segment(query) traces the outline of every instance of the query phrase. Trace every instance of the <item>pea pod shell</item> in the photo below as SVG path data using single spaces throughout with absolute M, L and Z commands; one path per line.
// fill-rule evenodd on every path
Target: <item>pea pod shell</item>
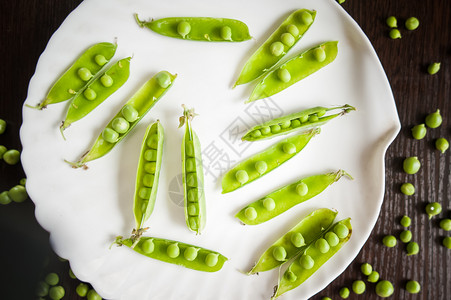
M 161 261 L 178 265 L 191 269 L 207 272 L 215 272 L 220 270 L 228 259 L 218 252 L 192 245 L 175 241 L 165 239 L 150 237 L 141 237 L 138 243 L 132 248 L 133 242 L 131 239 L 124 239 L 118 238 L 116 241 L 117 244 L 126 246 L 133 249 L 136 252 L 150 258 L 156 259 Z M 189 247 L 194 247 L 198 250 L 196 259 L 190 261 L 184 258 L 184 250 Z M 167 250 L 168 246 L 175 243 L 176 243 L 180 249 L 180 254 L 177 258 L 172 258 L 167 255 Z M 210 267 L 204 262 L 208 254 L 215 254 L 218 258 L 216 265 Z M 149 253 L 144 252 L 142 246 L 149 239 L 153 240 L 154 247 L 153 251 Z
M 239 20 L 224 18 L 198 17 L 173 17 L 165 18 L 144 22 L 138 19 L 137 15 L 135 15 L 137 23 L 142 27 L 146 27 L 159 34 L 174 38 L 198 41 L 232 42 L 239 42 L 251 39 L 247 25 Z M 191 31 L 183 38 L 177 31 L 177 25 L 181 22 L 188 22 L 191 26 Z M 221 35 L 221 27 L 228 26 L 231 30 L 231 40 L 225 40 Z
M 66 115 L 65 119 L 60 127 L 61 132 L 75 122 L 83 118 L 109 97 L 125 83 L 129 77 L 130 65 L 130 56 L 119 61 L 112 66 L 104 73 L 113 79 L 112 85 L 108 87 L 103 86 L 99 77 L 89 84 L 88 88 L 92 89 L 97 92 L 97 97 L 93 100 L 88 100 L 83 93 L 80 93 L 72 100 Z
M 223 176 L 222 183 L 222 193 L 227 193 L 235 190 L 257 179 L 273 170 L 294 156 L 302 150 L 314 136 L 320 133 L 320 129 L 318 128 L 295 135 L 282 140 L 272 146 L 240 163 L 230 170 Z M 235 175 L 238 170 L 245 170 L 249 176 L 249 180 L 243 184 L 237 181 Z M 255 167 L 255 163 L 263 160 L 267 165 L 267 169 L 264 174 L 258 173 Z M 295 147 L 295 153 L 288 153 L 284 152 L 283 147 L 286 144 L 293 144 Z
M 130 126 L 125 133 L 119 135 L 119 140 L 115 143 L 110 143 L 105 141 L 101 132 L 99 135 L 90 150 L 78 161 L 74 163 L 70 163 L 74 168 L 83 167 L 88 162 L 102 157 L 108 153 L 132 130 L 149 111 L 165 94 L 169 90 L 177 76 L 165 71 L 161 71 L 146 82 L 123 106 L 130 105 L 138 111 L 138 117 L 135 121 L 130 123 Z M 163 72 L 169 75 L 171 79 L 171 83 L 168 87 L 164 88 L 159 85 L 156 78 L 159 73 Z M 106 127 L 111 128 L 113 120 L 122 116 L 122 109 L 112 118 Z
M 290 14 L 271 35 L 254 53 L 248 60 L 242 70 L 235 84 L 235 86 L 250 82 L 260 77 L 278 63 L 291 48 L 295 46 L 297 42 L 301 39 L 313 23 L 316 16 L 316 11 L 312 11 L 305 9 L 300 9 Z M 284 50 L 282 55 L 276 56 L 271 53 L 269 49 L 270 45 L 274 42 L 280 41 L 280 36 L 286 32 L 286 27 L 289 25 L 294 25 L 299 29 L 299 34 L 293 37 L 295 41 L 292 46 L 284 45 Z M 309 24 L 305 24 L 298 17 L 302 12 L 307 12 L 311 14 L 312 18 L 312 22 Z
M 269 97 L 282 91 L 301 80 L 321 69 L 335 60 L 338 52 L 338 41 L 330 41 L 314 47 L 290 59 L 279 67 L 268 72 L 263 78 L 255 87 L 250 97 L 246 102 L 247 103 L 257 100 Z M 285 69 L 289 71 L 291 78 L 288 82 L 284 82 L 278 78 L 278 69 Z M 315 58 L 314 53 L 315 49 L 321 47 L 325 51 L 326 57 L 321 63 Z
M 306 246 L 318 238 L 333 222 L 338 212 L 323 208 L 314 211 L 304 218 L 288 232 L 271 245 L 261 256 L 256 264 L 247 274 L 253 274 L 273 269 L 285 263 L 294 257 L 306 248 Z M 281 245 L 287 252 L 286 260 L 282 262 L 275 259 L 272 252 L 273 249 Z M 304 238 L 306 245 L 299 248 L 295 247 L 291 241 L 291 238 L 294 233 L 300 233 Z
M 337 223 L 345 225 L 349 230 L 348 236 L 343 239 L 340 239 L 338 244 L 330 249 L 327 253 L 322 253 L 317 249 L 313 243 L 303 252 L 313 258 L 314 264 L 311 269 L 305 269 L 300 265 L 298 257 L 290 264 L 287 270 L 292 272 L 296 275 L 296 279 L 292 282 L 286 279 L 285 273 L 283 276 L 280 276 L 278 285 L 274 295 L 271 299 L 275 299 L 283 294 L 288 291 L 293 289 L 297 287 L 305 281 L 325 263 L 336 253 L 340 250 L 345 243 L 350 239 L 352 232 L 352 228 L 350 218 L 337 222 Z M 324 233 L 324 234 L 331 230 L 330 228 L 328 231 Z
M 247 225 L 255 225 L 263 223 L 281 214 L 294 206 L 306 201 L 316 196 L 325 190 L 329 186 L 345 175 L 352 178 L 349 174 L 342 170 L 338 170 L 337 172 L 315 175 L 304 178 L 272 192 L 261 199 L 250 204 L 239 211 L 235 216 Z M 270 198 L 274 200 L 275 206 L 273 210 L 269 211 L 261 208 L 261 201 L 266 198 Z M 248 207 L 253 207 L 258 213 L 255 219 L 251 220 L 246 218 L 245 211 Z M 308 188 L 307 194 L 301 196 L 297 193 L 296 188 L 299 183 L 305 183 Z

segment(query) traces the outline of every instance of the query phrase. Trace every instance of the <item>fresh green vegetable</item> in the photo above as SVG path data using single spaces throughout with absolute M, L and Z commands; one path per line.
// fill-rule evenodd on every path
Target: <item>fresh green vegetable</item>
M 419 281 L 411 280 L 406 283 L 406 287 L 405 287 L 407 291 L 411 294 L 416 294 L 420 292 L 421 288 L 420 284 L 417 282 Z
M 414 194 L 415 192 L 415 188 L 413 184 L 409 183 L 405 183 L 401 185 L 401 192 L 404 194 L 409 196 Z
M 49 288 L 49 284 L 44 281 L 39 281 L 36 287 L 35 291 L 35 295 L 40 297 L 44 297 L 48 295 L 50 287 Z
M 89 288 L 88 284 L 84 283 L 80 283 L 76 288 L 76 293 L 81 297 L 85 297 L 87 295 Z
M 361 271 L 364 275 L 369 276 L 372 272 L 372 266 L 368 263 L 363 263 L 361 266 Z
M 394 28 L 390 30 L 389 35 L 391 39 L 400 39 L 402 37 L 400 31 L 398 29 Z
M 49 295 L 50 299 L 55 300 L 59 300 L 63 298 L 65 294 L 65 289 L 61 286 L 52 286 L 49 291 Z
M 411 221 L 410 217 L 409 217 L 406 215 L 404 215 L 401 219 L 400 224 L 404 227 L 409 227 L 411 223 Z
M 3 159 L 4 154 L 7 152 L 7 148 L 5 146 L 1 145 L 0 146 L 0 159 Z
M 442 240 L 444 241 L 442 242 L 445 247 L 449 249 L 451 249 L 451 237 L 446 237 Z
M 427 129 L 424 123 L 423 124 L 415 125 L 412 129 L 412 134 L 413 138 L 419 140 L 423 139 L 426 135 L 427 133 Z
M 0 134 L 3 134 L 5 132 L 7 124 L 5 120 L 1 119 L 0 120 Z
M 14 149 L 10 149 L 5 152 L 2 157 L 5 162 L 10 165 L 14 165 L 20 162 L 20 153 L 19 151 Z
M 13 187 L 8 191 L 8 195 L 11 200 L 18 203 L 24 202 L 27 198 L 28 200 L 28 195 L 26 190 L 24 186 L 20 185 L 17 185 Z
M 45 280 L 45 282 L 51 286 L 54 286 L 58 284 L 59 282 L 59 276 L 55 273 L 50 273 L 48 274 L 47 274 L 44 280 Z
M 368 282 L 374 283 L 378 282 L 379 278 L 380 277 L 378 272 L 376 271 L 372 271 L 370 275 L 369 273 L 367 280 L 368 280 Z
M 394 293 L 394 288 L 391 282 L 387 280 L 382 280 L 377 283 L 375 289 L 377 295 L 384 298 L 389 297 Z
M 421 166 L 421 164 L 418 158 L 419 157 L 414 156 L 413 157 L 409 157 L 405 159 L 403 163 L 403 167 L 404 171 L 408 174 L 414 174 L 418 172 Z
M 442 123 L 442 117 L 438 108 L 436 111 L 432 113 L 427 115 L 425 121 L 426 125 L 431 128 L 435 128 L 439 127 Z
M 383 244 L 386 246 L 391 248 L 392 247 L 396 246 L 397 242 L 396 237 L 392 235 L 388 235 L 383 238 Z
M 419 253 L 419 247 L 418 243 L 414 242 L 409 242 L 406 247 L 407 253 L 408 256 L 413 255 L 415 255 Z
M 441 63 L 439 62 L 433 62 L 435 63 L 431 63 L 428 67 L 427 70 L 430 75 L 434 75 L 435 74 L 440 70 Z
M 102 300 L 102 298 L 94 289 L 90 289 L 87 294 L 87 300 Z
M 345 287 L 343 287 L 339 290 L 339 294 L 342 299 L 347 299 L 349 297 L 350 293 L 350 292 L 349 288 Z
M 442 207 L 440 203 L 436 202 L 431 202 L 433 203 L 428 203 L 425 208 L 425 211 L 428 215 L 429 219 L 430 219 L 434 216 L 438 214 L 442 211 Z
M 418 28 L 419 24 L 419 20 L 415 17 L 410 17 L 405 21 L 405 25 L 406 29 L 410 30 L 414 30 Z
M 386 24 L 391 28 L 396 28 L 397 26 L 397 21 L 396 17 L 392 16 L 391 16 L 386 19 Z
M 449 148 L 449 143 L 447 139 L 443 138 L 438 138 L 435 143 L 436 149 L 443 153 Z
M 359 294 L 363 294 L 365 292 L 366 286 L 363 280 L 357 280 L 352 283 L 352 289 L 354 293 Z
M 411 241 L 412 237 L 412 232 L 409 230 L 405 230 L 400 233 L 400 239 L 403 243 L 407 243 Z
M 451 229 L 451 219 L 444 219 L 440 221 L 440 226 L 443 230 L 448 231 L 450 231 Z

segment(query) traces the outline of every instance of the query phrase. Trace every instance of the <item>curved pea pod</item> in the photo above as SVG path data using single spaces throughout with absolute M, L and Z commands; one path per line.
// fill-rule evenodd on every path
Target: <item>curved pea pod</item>
M 302 251 L 312 242 L 321 236 L 322 233 L 331 226 L 338 212 L 326 208 L 322 208 L 314 211 L 302 220 L 288 232 L 271 245 L 261 256 L 256 264 L 247 274 L 253 274 L 273 269 L 281 265 L 290 260 Z M 285 257 L 276 257 L 275 253 L 277 250 L 283 248 L 286 254 Z
M 306 201 L 314 197 L 322 192 L 329 186 L 344 176 L 352 178 L 349 174 L 342 170 L 338 170 L 337 172 L 315 175 L 307 177 L 274 191 L 262 198 L 250 204 L 239 211 L 235 216 L 247 225 L 256 225 L 267 221 L 281 214 L 296 205 Z M 262 205 L 263 201 L 268 198 L 272 199 L 274 202 L 273 208 L 270 210 L 266 208 Z
M 247 103 L 260 99 L 266 98 L 278 93 L 294 84 L 321 69 L 335 60 L 338 53 L 338 41 L 330 41 L 314 47 L 292 58 L 275 69 L 272 70 L 266 74 L 263 78 L 255 87 L 250 97 L 246 102 Z M 324 53 L 322 57 L 318 58 L 318 52 Z
M 82 93 L 77 94 L 75 98 L 71 102 L 65 118 L 60 127 L 61 133 L 73 123 L 79 120 L 87 115 L 123 85 L 128 79 L 130 71 L 130 57 L 120 60 L 109 68 L 105 73 L 98 77 L 87 86 Z
M 337 224 L 341 224 L 347 227 L 348 233 L 346 237 L 339 239 L 338 243 L 334 246 L 330 245 L 330 249 L 325 253 L 321 253 L 317 248 L 313 242 L 303 253 L 292 262 L 283 275 L 279 278 L 279 282 L 274 294 L 271 299 L 276 299 L 284 293 L 297 287 L 305 281 L 336 253 L 340 250 L 345 243 L 350 239 L 352 232 L 352 228 L 350 218 L 338 222 L 324 234 L 332 231 Z M 304 266 L 300 263 L 303 255 L 309 256 L 313 262 L 308 265 L 304 264 Z
M 313 137 L 320 133 L 320 128 L 316 128 L 284 139 L 270 147 L 240 163 L 230 170 L 223 176 L 222 183 L 222 193 L 227 193 L 235 190 L 257 179 L 273 170 L 300 152 L 308 143 L 311 139 Z
M 244 66 L 235 84 L 235 86 L 250 82 L 260 77 L 278 63 L 292 47 L 294 47 L 307 31 L 313 23 L 316 16 L 316 11 L 312 11 L 305 9 L 299 9 L 289 15 L 271 35 L 254 53 L 248 60 Z
M 115 242 L 116 244 L 126 246 L 133 249 L 136 252 L 150 258 L 156 259 L 161 261 L 178 265 L 191 269 L 207 272 L 215 272 L 220 270 L 228 259 L 220 253 L 193 245 L 171 240 L 151 237 L 142 237 L 134 246 L 132 239 L 122 239 L 122 237 L 118 237 Z
M 202 160 L 201 147 L 200 142 L 196 134 L 191 127 L 191 121 L 195 115 L 193 109 L 187 109 L 184 105 L 184 114 L 180 119 L 180 127 L 186 125 L 182 143 L 182 170 L 183 178 L 184 200 L 184 208 L 186 224 L 190 230 L 200 234 L 206 223 L 206 204 L 204 190 L 204 180 Z
M 36 106 L 28 106 L 32 108 L 42 109 L 49 105 L 69 100 L 75 97 L 80 92 L 84 90 L 89 83 L 113 57 L 117 49 L 117 45 L 112 43 L 103 42 L 94 45 L 87 49 L 54 84 L 44 100 Z
M 271 120 L 255 126 L 245 133 L 241 140 L 251 141 L 255 141 L 273 138 L 274 137 L 291 133 L 295 131 L 302 131 L 321 126 L 333 119 L 356 109 L 348 104 L 345 105 L 327 108 L 325 107 L 315 107 L 308 109 L 282 117 Z M 334 110 L 341 110 L 339 113 L 331 114 L 326 113 Z M 267 131 L 269 127 L 270 131 Z M 272 129 L 278 129 L 276 130 L 270 130 Z
M 239 42 L 251 39 L 247 25 L 239 20 L 224 18 L 198 17 L 172 17 L 153 20 L 146 22 L 141 21 L 135 13 L 135 19 L 140 27 L 146 27 L 159 34 L 170 37 L 175 38 L 198 41 L 231 42 Z
M 76 162 L 68 162 L 72 167 L 77 168 L 81 167 L 86 168 L 86 163 L 104 156 L 112 150 L 140 121 L 148 112 L 165 94 L 172 86 L 177 76 L 165 71 L 160 71 L 143 85 L 124 105 L 111 120 L 99 136 L 98 136 L 90 150 L 85 154 Z M 118 133 L 116 141 L 112 142 L 106 141 L 103 134 L 106 128 L 113 129 L 114 131 L 114 123 L 119 119 L 128 123 L 128 128 L 121 133 Z

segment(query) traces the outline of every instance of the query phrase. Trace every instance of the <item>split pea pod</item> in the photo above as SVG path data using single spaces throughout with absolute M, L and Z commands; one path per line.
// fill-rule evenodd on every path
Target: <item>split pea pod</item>
M 310 75 L 321 69 L 335 60 L 338 53 L 338 41 L 331 41 L 318 45 L 292 58 L 275 69 L 268 72 L 255 87 L 250 97 L 246 102 L 247 103 L 268 97 L 278 93 Z
M 235 84 L 235 86 L 247 83 L 257 79 L 279 62 L 284 56 L 303 36 L 313 23 L 317 12 L 304 9 L 299 9 L 289 15 L 271 35 L 254 53 L 245 64 Z
M 193 245 L 166 239 L 151 237 L 142 237 L 134 246 L 132 239 L 122 239 L 122 237 L 118 237 L 115 242 L 118 245 L 123 245 L 133 249 L 136 252 L 150 258 L 156 259 L 161 261 L 178 265 L 191 269 L 207 272 L 215 272 L 220 270 L 228 259 L 218 252 Z
M 112 43 L 102 42 L 94 45 L 87 49 L 69 68 L 54 84 L 44 100 L 36 106 L 28 106 L 33 108 L 42 109 L 48 105 L 69 100 L 75 97 L 79 93 L 83 91 L 89 83 L 113 57 L 116 51 L 117 45 Z
M 134 94 L 111 120 L 98 137 L 89 151 L 85 154 L 76 162 L 68 162 L 72 167 L 77 168 L 82 167 L 86 168 L 86 163 L 104 156 L 112 150 L 138 123 L 147 113 L 164 95 L 172 86 L 176 76 L 166 71 L 161 71 L 150 79 Z
M 349 174 L 342 170 L 337 170 L 339 171 L 329 173 L 310 176 L 297 181 L 272 192 L 264 197 L 248 205 L 239 211 L 235 216 L 247 225 L 256 225 L 267 221 L 281 214 L 296 205 L 306 201 L 316 196 L 325 190 L 329 186 L 337 181 L 344 176 L 352 178 Z M 269 207 L 264 205 L 266 200 L 273 202 L 273 205 Z
M 272 138 L 276 136 L 288 134 L 295 131 L 304 131 L 312 128 L 321 126 L 333 119 L 356 109 L 348 104 L 345 105 L 327 108 L 325 107 L 315 107 L 285 116 L 271 120 L 255 126 L 245 133 L 241 140 L 251 141 L 255 141 Z M 326 115 L 328 111 L 332 111 L 334 110 L 341 110 L 339 113 Z
M 185 125 L 185 131 L 182 142 L 182 166 L 184 198 L 184 209 L 186 224 L 190 230 L 200 234 L 206 223 L 206 204 L 204 190 L 204 180 L 201 147 L 199 139 L 191 126 L 191 122 L 195 115 L 194 109 L 189 109 L 183 105 L 184 110 L 183 114 L 180 118 L 180 123 L 179 128 Z
M 314 211 L 302 220 L 288 232 L 271 245 L 260 257 L 256 265 L 246 274 L 252 274 L 273 269 L 281 265 L 290 260 L 303 250 L 313 241 L 320 237 L 323 232 L 331 226 L 338 212 L 323 208 Z
M 120 60 L 109 68 L 106 72 L 93 81 L 85 88 L 83 92 L 78 95 L 72 100 L 69 107 L 65 118 L 60 127 L 61 133 L 73 123 L 79 120 L 87 115 L 123 85 L 128 79 L 130 71 L 130 57 Z
M 345 243 L 350 239 L 352 232 L 352 228 L 350 218 L 338 222 L 325 232 L 322 237 L 312 243 L 292 262 L 283 275 L 279 278 L 279 282 L 274 294 L 271 299 L 276 299 L 284 293 L 297 287 L 310 277 L 313 274 L 336 253 L 340 250 Z M 335 237 L 327 240 L 327 235 Z
M 308 143 L 311 139 L 313 137 L 320 133 L 319 127 L 311 130 L 292 136 L 282 140 L 270 147 L 238 164 L 224 175 L 222 181 L 222 193 L 227 193 L 235 190 L 257 179 L 273 170 L 300 152 Z
M 247 25 L 239 20 L 224 18 L 198 17 L 172 17 L 153 20 L 146 22 L 140 21 L 136 13 L 135 18 L 140 27 L 146 27 L 159 34 L 170 37 L 175 38 L 197 41 L 231 42 L 239 42 L 251 39 Z

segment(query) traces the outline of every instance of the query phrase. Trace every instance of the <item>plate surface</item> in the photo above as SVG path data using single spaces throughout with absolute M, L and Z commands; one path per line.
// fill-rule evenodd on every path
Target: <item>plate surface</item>
M 37 65 L 35 74 L 30 82 L 26 104 L 35 105 L 44 98 L 52 84 L 85 49 L 98 42 L 117 40 L 118 46 L 115 59 L 132 56 L 131 75 L 127 83 L 85 118 L 75 123 L 65 131 L 67 141 L 63 140 L 58 129 L 69 103 L 55 104 L 40 112 L 24 106 L 21 138 L 23 146 L 22 161 L 27 177 L 27 189 L 36 206 L 36 219 L 51 235 L 51 242 L 57 254 L 70 260 L 71 267 L 78 278 L 91 283 L 105 299 L 269 299 L 277 282 L 278 270 L 262 273 L 258 276 L 246 276 L 241 271 L 248 271 L 266 247 L 315 209 L 325 207 L 338 210 L 338 219 L 351 217 L 354 230 L 351 240 L 304 284 L 284 295 L 282 299 L 307 299 L 325 287 L 351 263 L 369 236 L 378 216 L 384 193 L 384 153 L 401 128 L 389 83 L 371 44 L 357 25 L 334 0 L 237 1 L 201 0 L 182 1 L 110 0 L 86 0 L 71 13 L 50 40 Z M 136 170 L 141 143 L 147 124 L 160 119 L 165 129 L 165 146 L 157 200 L 153 214 L 147 224 L 151 228 L 146 234 L 193 244 L 218 251 L 230 259 L 220 272 L 204 273 L 146 258 L 124 247 L 109 248 L 117 235 L 129 236 L 134 224 L 132 206 Z M 339 40 L 339 54 L 332 64 L 273 97 L 244 105 L 255 83 L 231 88 L 246 60 L 288 14 L 299 8 L 315 9 L 318 13 L 314 24 L 298 44 L 289 53 L 288 57 L 328 40 Z M 262 121 L 317 105 L 330 106 L 346 104 L 354 105 L 358 110 L 329 122 L 301 153 L 271 173 L 241 189 L 225 195 L 221 194 L 220 176 L 236 163 L 274 143 L 277 139 L 251 143 L 240 142 L 241 132 Z M 88 149 L 102 129 L 130 96 L 149 78 L 161 70 L 179 74 L 173 87 L 127 137 L 108 155 L 88 164 L 89 170 L 73 170 L 63 160 L 77 160 Z M 205 232 L 198 237 L 186 228 L 182 206 L 180 148 L 183 130 L 177 128 L 182 104 L 195 108 L 198 115 L 192 123 L 202 143 L 208 216 Z M 354 176 L 354 180 L 342 179 L 315 198 L 294 208 L 266 223 L 256 226 L 242 226 L 234 216 L 243 206 L 282 186 L 305 176 L 338 170 L 343 169 Z M 178 16 L 203 16 L 235 18 L 248 24 L 253 39 L 239 43 L 214 43 L 185 41 L 161 36 L 136 24 L 133 13 L 144 19 Z

